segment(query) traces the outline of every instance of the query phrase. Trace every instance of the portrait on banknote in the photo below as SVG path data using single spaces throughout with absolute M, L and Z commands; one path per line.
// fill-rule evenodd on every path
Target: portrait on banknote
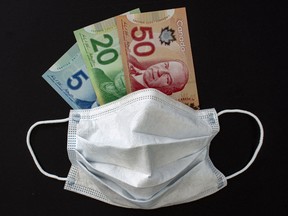
M 141 63 L 135 58 L 131 55 L 128 60 L 129 70 L 130 74 L 130 78 L 132 91 L 135 91 L 146 88 L 155 88 L 168 95 L 170 95 L 175 92 L 181 91 L 184 88 L 188 81 L 189 73 L 188 69 L 186 65 L 183 61 L 179 60 L 175 60 L 171 59 L 141 62 Z

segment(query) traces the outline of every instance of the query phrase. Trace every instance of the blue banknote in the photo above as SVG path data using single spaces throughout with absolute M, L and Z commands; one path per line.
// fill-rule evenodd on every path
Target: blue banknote
M 42 76 L 65 101 L 74 109 L 87 109 L 99 106 L 95 92 L 93 88 L 89 77 L 87 71 L 86 67 L 77 44 L 74 44 L 62 57 L 45 72 Z

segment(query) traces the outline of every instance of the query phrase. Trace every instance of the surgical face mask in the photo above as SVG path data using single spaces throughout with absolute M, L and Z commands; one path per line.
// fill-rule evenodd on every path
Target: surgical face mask
M 41 121 L 31 126 L 27 134 L 27 144 L 31 154 L 39 170 L 46 176 L 65 181 L 65 189 L 79 193 L 113 205 L 130 208 L 152 209 L 167 206 L 190 202 L 214 193 L 227 185 L 227 180 L 232 178 L 245 171 L 254 161 L 262 145 L 264 132 L 260 120 L 253 114 L 247 111 L 239 110 L 225 110 L 217 114 L 214 109 L 195 110 L 154 89 L 144 89 L 130 94 L 118 100 L 103 106 L 87 110 L 71 110 L 68 119 Z M 259 144 L 250 162 L 241 170 L 229 176 L 224 176 L 213 164 L 209 156 L 209 149 L 212 138 L 219 132 L 218 115 L 232 112 L 247 114 L 254 118 L 260 127 L 260 137 Z M 30 144 L 30 133 L 37 125 L 64 122 L 69 121 L 67 143 L 68 155 L 72 165 L 67 178 L 62 178 L 48 173 L 42 169 L 35 156 Z

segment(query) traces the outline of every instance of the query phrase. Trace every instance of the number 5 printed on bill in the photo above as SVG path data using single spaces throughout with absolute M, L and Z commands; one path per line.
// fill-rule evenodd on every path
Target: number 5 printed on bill
M 95 93 L 90 81 L 87 70 L 81 55 L 77 44 L 74 44 L 55 64 L 51 66 L 49 70 L 45 72 L 42 76 L 54 89 L 55 91 L 59 93 L 66 102 L 74 109 L 86 109 L 98 106 Z

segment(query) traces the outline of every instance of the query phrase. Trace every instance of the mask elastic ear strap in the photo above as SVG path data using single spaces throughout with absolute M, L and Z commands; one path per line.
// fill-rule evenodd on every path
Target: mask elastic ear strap
M 228 110 L 224 110 L 218 113 L 218 117 L 219 116 L 226 113 L 239 113 L 246 114 L 254 118 L 256 121 L 259 127 L 260 131 L 260 136 L 258 145 L 251 159 L 247 164 L 245 167 L 238 171 L 233 174 L 230 175 L 226 177 L 226 179 L 230 179 L 242 173 L 248 169 L 252 164 L 255 160 L 262 146 L 264 137 L 264 130 L 261 122 L 257 116 L 252 113 L 248 111 L 237 109 L 230 109 Z
M 66 122 L 70 119 L 68 118 L 64 118 L 66 119 L 52 120 L 39 121 L 33 124 L 29 129 L 27 133 L 26 140 L 27 146 L 33 159 L 35 163 L 35 164 L 41 173 L 46 176 L 52 178 L 63 181 L 65 181 L 68 179 L 65 177 L 60 177 L 56 175 L 52 174 L 51 174 L 47 172 L 42 168 L 35 155 L 30 143 L 30 136 L 32 131 L 36 126 L 44 124 L 48 124 L 61 123 Z

